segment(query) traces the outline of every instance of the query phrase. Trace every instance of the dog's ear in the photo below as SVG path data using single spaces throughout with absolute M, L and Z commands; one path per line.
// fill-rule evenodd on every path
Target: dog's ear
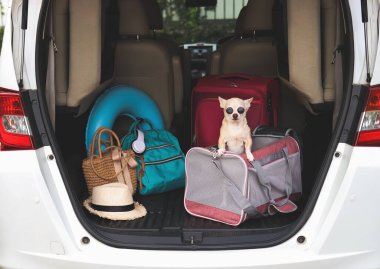
M 220 105 L 220 107 L 224 109 L 226 104 L 226 100 L 220 97 L 218 97 Z
M 247 110 L 249 108 L 251 103 L 253 99 L 254 98 L 252 98 L 244 100 L 244 105 Z

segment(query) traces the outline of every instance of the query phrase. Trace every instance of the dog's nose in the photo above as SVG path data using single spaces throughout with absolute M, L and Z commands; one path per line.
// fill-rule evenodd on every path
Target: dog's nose
M 233 114 L 233 119 L 237 119 L 238 118 L 238 114 L 236 113 Z

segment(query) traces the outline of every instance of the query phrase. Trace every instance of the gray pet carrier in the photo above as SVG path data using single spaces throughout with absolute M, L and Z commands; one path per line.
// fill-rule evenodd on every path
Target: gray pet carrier
M 196 147 L 189 150 L 186 157 L 186 185 L 184 203 L 187 212 L 195 216 L 209 219 L 232 225 L 238 225 L 249 218 L 272 215 L 278 212 L 287 213 L 294 212 L 297 208 L 295 202 L 302 194 L 300 155 L 300 149 L 296 140 L 290 136 L 286 136 L 253 152 L 254 162 L 249 162 L 244 154 L 240 155 L 228 152 L 219 158 L 216 150 Z

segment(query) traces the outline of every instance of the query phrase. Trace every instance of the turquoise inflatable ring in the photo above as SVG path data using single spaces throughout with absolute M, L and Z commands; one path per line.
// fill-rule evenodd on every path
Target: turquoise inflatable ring
M 147 121 L 156 129 L 164 129 L 164 123 L 163 118 L 159 109 L 155 102 L 144 92 L 136 88 L 129 86 L 116 86 L 107 90 L 98 98 L 91 111 L 87 124 L 85 136 L 85 141 L 87 152 L 88 153 L 94 134 L 99 127 L 106 127 L 111 129 L 113 126 L 118 116 L 125 115 L 137 118 L 142 118 Z

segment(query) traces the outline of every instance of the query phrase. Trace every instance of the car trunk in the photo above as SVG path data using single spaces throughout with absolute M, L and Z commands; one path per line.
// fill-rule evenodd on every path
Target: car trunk
M 279 128 L 292 128 L 298 132 L 302 140 L 303 163 L 302 179 L 303 189 L 302 199 L 297 202 L 298 211 L 288 214 L 278 214 L 273 216 L 248 220 L 236 227 L 192 216 L 187 213 L 183 204 L 184 189 L 181 189 L 165 193 L 147 196 L 135 195 L 134 199 L 146 206 L 148 213 L 144 218 L 131 221 L 114 221 L 103 219 L 91 214 L 81 205 L 89 195 L 82 171 L 82 160 L 86 158 L 85 139 L 86 126 L 92 107 L 93 101 L 89 103 L 89 108 L 78 116 L 78 107 L 70 107 L 66 105 L 56 105 L 55 133 L 55 140 L 53 146 L 59 167 L 72 203 L 78 218 L 87 230 L 100 241 L 111 246 L 126 248 L 171 249 L 228 249 L 262 247 L 268 247 L 282 242 L 294 235 L 308 218 L 316 201 L 325 176 L 338 141 L 341 129 L 332 126 L 342 126 L 333 120 L 334 115 L 339 113 L 340 107 L 334 109 L 334 104 L 344 104 L 342 100 L 331 101 L 314 104 L 307 103 L 302 97 L 302 87 L 295 87 L 289 84 L 294 71 L 288 71 L 290 63 L 280 57 L 289 57 L 278 50 L 280 75 L 284 78 L 281 84 L 281 104 L 279 114 Z M 182 149 L 185 153 L 190 147 L 190 122 L 189 111 L 185 109 L 184 113 L 175 117 L 172 129 L 181 143 Z M 350 69 L 352 57 L 351 52 L 350 34 L 349 30 L 342 39 L 342 57 L 346 82 L 351 81 Z M 120 116 L 113 127 L 120 134 L 125 134 L 128 129 L 128 120 Z M 41 63 L 40 74 L 46 74 L 46 67 Z M 105 68 L 103 73 L 112 74 L 112 68 Z M 348 84 L 345 84 L 343 97 L 347 94 Z M 343 10 L 347 11 L 347 3 L 343 0 Z M 185 100 L 185 107 L 190 107 L 190 100 Z M 46 45 L 46 40 L 40 40 L 40 46 Z M 346 23 L 350 24 L 349 17 L 345 15 Z M 46 82 L 40 82 L 43 90 Z M 41 97 L 45 93 L 41 90 Z M 306 59 L 306 64 L 310 64 Z
M 300 133 L 302 142 L 303 158 L 304 167 L 302 176 L 303 180 L 303 194 L 301 200 L 297 202 L 298 208 L 296 212 L 288 214 L 279 214 L 269 217 L 249 220 L 237 227 L 230 226 L 220 223 L 192 216 L 186 212 L 183 203 L 184 190 L 182 189 L 160 194 L 145 196 L 134 195 L 135 200 L 141 203 L 148 209 L 147 217 L 131 221 L 114 221 L 103 219 L 91 214 L 81 207 L 81 203 L 89 196 L 82 170 L 82 160 L 87 157 L 83 141 L 87 119 L 87 115 L 78 118 L 58 113 L 56 131 L 57 140 L 64 162 L 61 168 L 66 170 L 67 186 L 73 194 L 73 199 L 82 217 L 95 233 L 106 234 L 116 245 L 132 247 L 153 247 L 150 243 L 155 242 L 154 246 L 159 248 L 188 247 L 187 245 L 199 245 L 203 248 L 230 248 L 273 243 L 275 239 L 281 238 L 288 236 L 290 232 L 304 214 L 304 209 L 309 201 L 331 137 L 331 113 L 327 112 L 317 116 L 305 112 L 306 122 L 306 129 Z M 191 237 L 195 238 L 193 243 Z

